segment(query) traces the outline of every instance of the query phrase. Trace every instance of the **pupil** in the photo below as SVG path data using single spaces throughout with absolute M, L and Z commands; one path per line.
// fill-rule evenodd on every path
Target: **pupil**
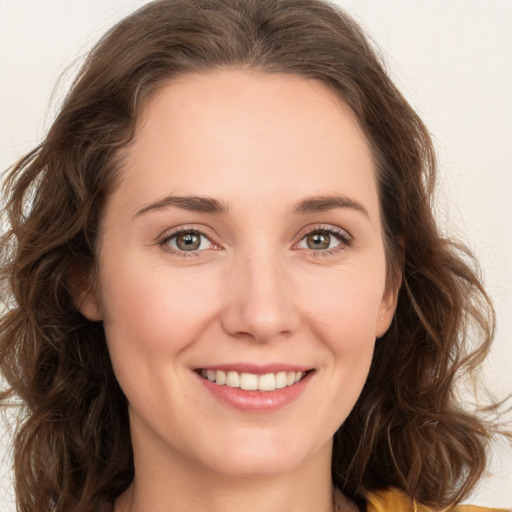
M 330 237 L 331 236 L 319 233 L 315 233 L 308 236 L 308 244 L 309 248 L 314 249 L 328 249 L 330 242 Z
M 190 233 L 186 233 L 178 236 L 176 241 L 177 245 L 181 250 L 188 251 L 194 250 L 198 248 L 200 244 L 200 238 L 198 235 Z

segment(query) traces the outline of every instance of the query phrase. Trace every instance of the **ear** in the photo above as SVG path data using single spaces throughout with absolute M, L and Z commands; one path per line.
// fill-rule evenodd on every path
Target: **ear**
M 401 284 L 401 277 L 392 285 L 387 285 L 380 305 L 376 322 L 376 338 L 382 337 L 388 330 L 392 322 L 396 310 L 398 299 L 399 291 Z
M 74 263 L 69 268 L 67 272 L 67 283 L 75 305 L 80 312 L 90 321 L 99 321 L 103 320 L 97 293 L 91 273 L 88 267 L 84 264 L 78 263 Z

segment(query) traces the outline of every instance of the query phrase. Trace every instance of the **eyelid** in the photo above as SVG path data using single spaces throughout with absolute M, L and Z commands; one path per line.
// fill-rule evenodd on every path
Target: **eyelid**
M 340 245 L 335 247 L 336 248 L 322 250 L 306 249 L 299 249 L 309 252 L 314 256 L 325 255 L 331 255 L 337 252 L 345 250 L 348 247 L 352 247 L 354 239 L 350 233 L 346 230 L 337 226 L 328 224 L 319 224 L 310 226 L 309 226 L 300 231 L 297 237 L 298 241 L 294 243 L 294 248 L 307 236 L 314 233 L 326 233 L 335 237 L 340 241 Z
M 165 230 L 156 240 L 156 244 L 162 247 L 162 249 L 170 253 L 185 257 L 194 256 L 198 256 L 205 251 L 212 250 L 217 250 L 223 247 L 215 241 L 216 237 L 207 232 L 210 229 L 204 229 L 194 225 L 182 225 Z M 330 255 L 344 250 L 348 247 L 351 247 L 353 243 L 353 236 L 346 230 L 337 226 L 328 224 L 316 224 L 305 227 L 301 230 L 297 236 L 298 240 L 293 244 L 293 248 L 297 248 L 297 245 L 307 236 L 313 233 L 326 233 L 335 237 L 340 241 L 339 245 L 331 249 L 318 250 L 301 248 L 298 249 L 311 253 L 313 256 Z M 190 251 L 183 251 L 174 249 L 168 245 L 168 241 L 182 233 L 187 233 L 192 232 L 205 237 L 211 243 L 213 247 L 206 249 L 201 249 Z
M 317 232 L 326 232 L 332 234 L 337 235 L 347 240 L 353 240 L 353 237 L 348 230 L 335 225 L 329 224 L 313 224 L 302 228 L 294 238 L 302 239 L 306 235 Z
M 190 257 L 199 256 L 200 253 L 210 250 L 216 250 L 220 248 L 220 244 L 217 243 L 212 235 L 206 232 L 206 230 L 193 225 L 182 225 L 177 227 L 168 229 L 156 238 L 156 244 L 158 245 L 165 251 L 172 254 L 184 257 Z M 192 251 L 183 251 L 175 249 L 169 246 L 167 242 L 183 233 L 196 233 L 206 238 L 214 246 L 207 249 L 200 249 Z

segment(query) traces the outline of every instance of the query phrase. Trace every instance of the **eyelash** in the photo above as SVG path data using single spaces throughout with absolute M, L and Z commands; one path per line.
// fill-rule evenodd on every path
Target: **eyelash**
M 301 234 L 298 244 L 306 237 L 313 234 L 327 234 L 335 237 L 341 243 L 332 249 L 318 250 L 309 249 L 309 253 L 314 257 L 323 257 L 332 256 L 353 246 L 353 238 L 344 230 L 331 226 L 316 226 Z M 212 245 L 216 246 L 209 236 L 200 229 L 196 228 L 178 228 L 169 234 L 165 234 L 158 242 L 158 245 L 167 252 L 182 257 L 198 257 L 203 250 L 187 251 L 175 250 L 168 245 L 171 240 L 182 234 L 192 233 L 197 234 L 209 240 Z
M 212 242 L 209 236 L 201 230 L 197 228 L 179 228 L 170 233 L 165 234 L 158 242 L 158 245 L 165 251 L 177 256 L 184 257 L 199 257 L 201 250 L 191 251 L 183 251 L 177 250 L 169 246 L 168 244 L 171 240 L 175 238 L 181 234 L 198 234 L 202 237 L 204 237 L 207 239 L 215 246 L 214 242 Z
M 328 234 L 335 237 L 341 244 L 331 249 L 321 250 L 316 251 L 311 249 L 309 251 L 312 257 L 327 257 L 332 256 L 353 246 L 353 238 L 343 229 L 332 226 L 324 226 L 316 226 L 302 234 L 299 242 L 303 240 L 306 237 L 313 234 Z

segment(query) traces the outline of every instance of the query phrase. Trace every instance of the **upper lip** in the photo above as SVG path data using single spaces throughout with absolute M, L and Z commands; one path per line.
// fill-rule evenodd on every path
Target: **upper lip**
M 310 366 L 287 363 L 272 363 L 266 364 L 244 363 L 224 363 L 222 364 L 206 365 L 196 368 L 196 372 L 202 369 L 219 370 L 227 372 L 230 371 L 235 371 L 239 373 L 249 373 L 259 375 L 263 375 L 271 373 L 286 372 L 304 372 L 314 369 Z

